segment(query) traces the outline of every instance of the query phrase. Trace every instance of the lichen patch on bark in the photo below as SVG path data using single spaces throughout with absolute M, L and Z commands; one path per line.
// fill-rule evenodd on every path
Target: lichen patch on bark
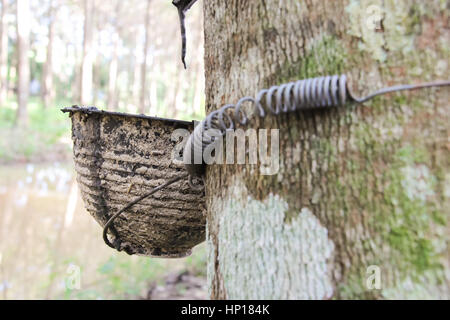
M 249 195 L 243 182 L 237 179 L 233 185 L 229 188 L 225 200 L 221 198 L 213 199 L 212 203 L 219 217 L 218 226 L 219 230 L 218 243 L 220 249 L 217 258 L 220 262 L 219 268 L 223 279 L 228 299 L 324 299 L 331 298 L 333 290 L 328 263 L 332 257 L 334 248 L 333 242 L 329 239 L 327 230 L 308 208 L 303 208 L 289 223 L 285 223 L 285 215 L 289 207 L 287 202 L 278 195 L 271 194 L 263 201 L 254 199 Z M 209 254 L 214 256 L 214 248 Z

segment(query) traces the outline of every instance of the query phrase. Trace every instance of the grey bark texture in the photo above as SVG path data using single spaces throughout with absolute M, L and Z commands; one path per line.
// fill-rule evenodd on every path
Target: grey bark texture
M 252 128 L 280 128 L 280 171 L 274 176 L 258 175 L 256 167 L 249 165 L 214 165 L 207 168 L 207 213 L 208 277 L 211 299 L 330 299 L 353 298 L 387 299 L 392 298 L 450 298 L 449 207 L 450 203 L 449 144 L 449 89 L 442 88 L 387 95 L 360 106 L 348 105 L 338 109 L 301 112 L 250 123 Z M 353 90 L 359 94 L 366 94 L 384 86 L 449 78 L 449 1 L 374 0 L 368 1 L 345 0 L 266 1 L 204 0 L 206 97 L 207 113 L 276 84 L 312 77 L 345 73 L 351 78 Z

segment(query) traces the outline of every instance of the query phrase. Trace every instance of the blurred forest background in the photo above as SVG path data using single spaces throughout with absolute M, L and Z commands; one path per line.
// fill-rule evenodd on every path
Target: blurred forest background
M 188 43 L 187 63 L 189 69 L 184 70 L 181 60 L 181 37 L 177 10 L 168 0 L 0 0 L 0 275 L 0 299 L 107 299 L 168 297 L 206 298 L 203 282 L 205 275 L 205 248 L 201 246 L 195 250 L 193 256 L 183 260 L 158 260 L 117 253 L 106 247 L 101 239 L 101 229 L 85 211 L 75 181 L 71 151 L 72 143 L 68 116 L 61 113 L 60 108 L 75 105 L 87 105 L 109 110 L 189 120 L 202 118 L 204 110 L 204 87 L 202 6 L 199 2 L 190 10 L 186 20 Z M 81 269 L 81 288 L 67 287 L 67 278 L 74 266 Z

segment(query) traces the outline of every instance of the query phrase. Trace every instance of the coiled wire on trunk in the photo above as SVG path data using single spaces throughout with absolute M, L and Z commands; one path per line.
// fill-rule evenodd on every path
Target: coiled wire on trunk
M 450 86 L 450 81 L 434 82 L 412 85 L 402 85 L 384 88 L 362 98 L 355 97 L 350 90 L 345 75 L 334 75 L 300 80 L 261 90 L 255 98 L 247 96 L 241 99 L 235 104 L 228 104 L 217 110 L 212 112 L 202 121 L 197 125 L 186 144 L 183 156 L 184 164 L 191 177 L 201 177 L 205 171 L 205 164 L 202 159 L 204 149 L 215 142 L 216 134 L 208 134 L 209 130 L 214 129 L 224 136 L 227 130 L 233 130 L 238 123 L 245 126 L 249 121 L 249 116 L 243 109 L 244 104 L 249 105 L 251 110 L 262 119 L 270 114 L 275 115 L 284 114 L 308 109 L 338 107 L 343 106 L 348 102 L 363 103 L 377 96 L 393 92 L 418 89 L 431 87 Z

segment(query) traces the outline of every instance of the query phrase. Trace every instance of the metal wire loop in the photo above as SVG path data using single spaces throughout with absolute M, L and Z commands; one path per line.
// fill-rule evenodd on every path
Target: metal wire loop
M 300 80 L 275 86 L 259 91 L 255 98 L 248 96 L 242 98 L 235 104 L 228 104 L 217 110 L 212 112 L 195 128 L 189 143 L 186 147 L 190 150 L 194 150 L 196 146 L 202 146 L 202 151 L 215 141 L 215 137 L 208 134 L 208 130 L 213 129 L 219 130 L 220 134 L 225 135 L 228 130 L 235 129 L 237 124 L 245 126 L 250 120 L 250 116 L 244 111 L 243 104 L 250 104 L 250 109 L 255 114 L 261 118 L 271 115 L 276 115 L 310 109 L 319 108 L 327 108 L 344 106 L 347 102 L 352 101 L 358 103 L 362 103 L 379 95 L 397 91 L 412 90 L 431 87 L 450 86 L 450 81 L 433 82 L 415 85 L 403 85 L 385 88 L 378 91 L 368 96 L 361 98 L 354 96 L 348 87 L 347 79 L 346 75 L 333 75 Z M 189 173 L 200 172 L 203 170 L 194 170 L 191 164 L 185 164 Z

